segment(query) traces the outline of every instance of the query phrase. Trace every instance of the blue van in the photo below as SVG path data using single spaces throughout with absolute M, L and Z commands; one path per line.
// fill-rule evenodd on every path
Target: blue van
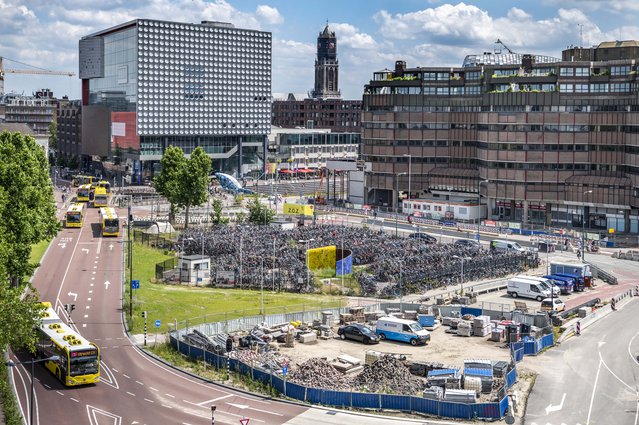
M 416 321 L 400 319 L 392 316 L 386 316 L 378 319 L 376 326 L 376 332 L 382 340 L 386 339 L 407 342 L 414 346 L 427 343 L 430 339 L 430 335 L 428 331 L 422 328 Z

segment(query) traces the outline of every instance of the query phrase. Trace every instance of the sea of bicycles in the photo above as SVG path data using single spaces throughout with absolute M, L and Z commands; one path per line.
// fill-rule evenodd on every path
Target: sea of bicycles
M 427 243 L 421 240 L 395 236 L 387 233 L 380 233 L 366 228 L 323 225 L 299 227 L 292 230 L 281 230 L 265 226 L 232 226 L 224 225 L 207 228 L 188 229 L 182 235 L 176 246 L 187 254 L 203 254 L 211 257 L 212 276 L 218 276 L 217 270 L 230 270 L 235 272 L 235 285 L 244 288 L 268 288 L 298 292 L 314 292 L 313 270 L 309 273 L 307 269 L 306 247 L 310 249 L 331 245 L 351 251 L 353 258 L 353 277 L 358 280 L 361 295 L 389 297 L 401 294 L 414 293 L 458 283 L 461 277 L 461 262 L 463 257 L 464 281 L 470 281 L 499 277 L 537 267 L 540 261 L 536 252 L 493 252 L 450 243 Z

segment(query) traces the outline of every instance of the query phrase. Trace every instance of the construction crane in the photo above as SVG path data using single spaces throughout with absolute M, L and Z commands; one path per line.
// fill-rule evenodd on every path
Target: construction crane
M 510 54 L 515 54 L 515 52 L 513 51 L 507 46 L 499 39 L 497 39 L 495 43 L 496 45 L 499 44 L 505 48 Z M 496 46 L 495 45 L 495 49 L 494 49 L 496 54 L 500 54 L 501 53 L 501 49 L 500 48 L 498 52 L 497 50 L 498 50 Z
M 8 58 L 4 58 L 0 55 L 0 95 L 4 94 L 4 74 L 23 74 L 46 75 L 51 75 L 68 76 L 70 77 L 75 76 L 75 72 L 57 71 L 53 71 L 42 68 L 37 67 L 21 62 Z M 37 69 L 5 69 L 3 65 L 3 59 L 4 59 L 24 65 L 29 66 Z

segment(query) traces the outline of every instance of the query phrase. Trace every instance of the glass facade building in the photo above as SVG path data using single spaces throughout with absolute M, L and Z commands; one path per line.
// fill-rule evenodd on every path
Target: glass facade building
M 197 145 L 202 147 L 214 161 L 215 169 L 238 176 L 263 172 L 266 140 L 270 127 L 271 58 L 271 33 L 237 28 L 230 24 L 215 22 L 192 24 L 139 19 L 87 36 L 80 40 L 80 77 L 83 83 L 83 105 L 96 111 L 83 119 L 83 127 L 97 126 L 109 133 L 107 138 L 99 137 L 103 144 L 108 138 L 109 152 L 123 150 L 127 159 L 144 163 L 159 161 L 168 145 L 181 147 L 188 156 Z M 99 155 L 105 150 L 88 140 L 85 154 Z M 100 114 L 105 110 L 109 113 L 109 124 L 106 129 Z

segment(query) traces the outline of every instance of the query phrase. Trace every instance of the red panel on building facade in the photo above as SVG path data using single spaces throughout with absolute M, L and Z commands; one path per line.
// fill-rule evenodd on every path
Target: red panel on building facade
M 112 133 L 113 137 L 112 152 L 115 152 L 116 147 L 127 151 L 130 148 L 137 152 L 140 148 L 140 141 L 137 133 L 136 120 L 136 112 L 111 112 Z

